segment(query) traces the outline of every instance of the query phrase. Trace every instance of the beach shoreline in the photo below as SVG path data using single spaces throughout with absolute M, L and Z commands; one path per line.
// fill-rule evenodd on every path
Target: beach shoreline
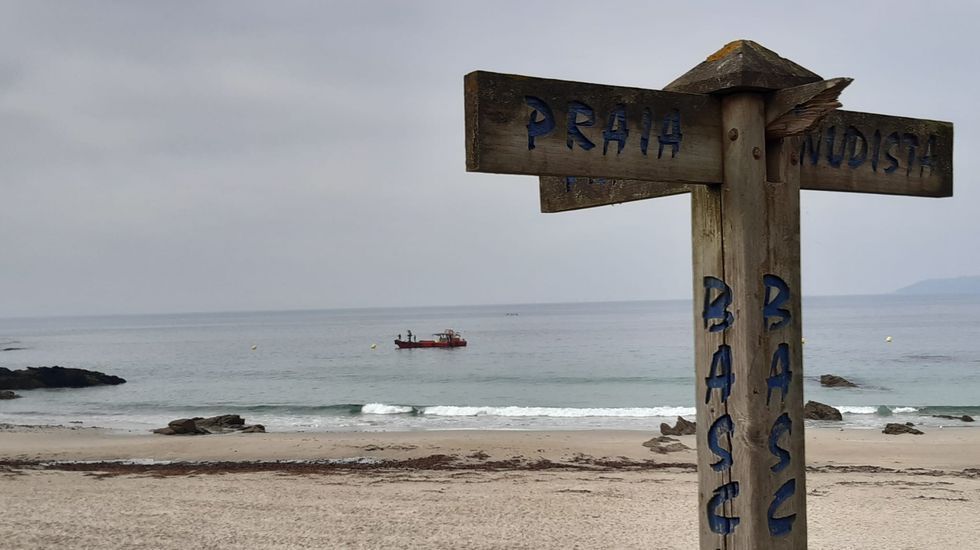
M 697 547 L 697 482 L 695 449 L 658 455 L 642 445 L 654 432 L 621 430 L 529 431 L 305 432 L 174 436 L 126 433 L 78 426 L 19 427 L 7 425 L 0 430 L 0 509 L 5 510 L 0 535 L 7 548 L 373 548 L 629 548 L 688 549 Z M 976 538 L 971 518 L 980 499 L 980 429 L 937 429 L 922 435 L 889 436 L 873 430 L 841 430 L 807 429 L 809 534 L 811 548 L 968 548 Z M 693 448 L 694 435 L 676 438 Z
M 689 549 L 697 546 L 697 483 L 695 449 L 658 455 L 642 445 L 654 432 L 617 430 L 521 431 L 310 432 L 176 436 L 122 433 L 86 427 L 7 427 L 0 429 L 0 509 L 5 511 L 0 537 L 8 548 L 372 548 L 630 548 Z M 922 435 L 889 436 L 873 430 L 841 430 L 807 429 L 809 544 L 815 548 L 967 548 L 976 537 L 970 518 L 980 500 L 980 429 L 937 429 Z M 694 435 L 676 438 L 693 448 Z

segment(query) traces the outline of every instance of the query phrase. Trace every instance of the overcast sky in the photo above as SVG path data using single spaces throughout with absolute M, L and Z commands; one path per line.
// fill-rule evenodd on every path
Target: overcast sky
M 750 38 L 825 77 L 855 77 L 841 98 L 847 109 L 950 121 L 955 123 L 955 196 L 943 199 L 804 192 L 802 199 L 803 285 L 808 295 L 885 293 L 924 278 L 980 274 L 980 186 L 976 183 L 978 134 L 977 3 L 825 2 L 810 5 L 775 2 L 464 2 L 271 2 L 29 1 L 0 3 L 0 316 L 391 306 L 689 298 L 691 294 L 690 202 L 683 196 L 559 214 L 540 214 L 536 178 L 465 172 L 462 76 L 475 69 L 659 89 L 732 39 Z

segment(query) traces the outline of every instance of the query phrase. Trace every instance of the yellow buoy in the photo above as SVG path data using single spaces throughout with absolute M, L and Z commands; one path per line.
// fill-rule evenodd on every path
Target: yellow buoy
M 804 336 L 802 339 L 801 337 L 801 343 L 804 344 L 806 343 L 806 340 Z
M 887 336 L 885 339 L 886 342 L 892 342 L 892 338 L 891 336 Z
M 377 345 L 376 343 L 372 343 L 374 344 L 370 344 L 372 345 L 370 346 L 372 350 L 376 349 Z
M 252 352 L 253 351 L 257 350 L 257 345 L 252 345 L 251 348 Z

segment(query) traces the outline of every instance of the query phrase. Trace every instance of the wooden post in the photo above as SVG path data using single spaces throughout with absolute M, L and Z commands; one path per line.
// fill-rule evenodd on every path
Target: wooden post
M 767 136 L 767 121 L 772 123 L 773 111 L 783 111 L 781 94 L 767 98 L 753 83 L 735 80 L 745 77 L 743 71 L 712 73 L 713 67 L 700 66 L 666 88 L 673 91 L 698 91 L 720 94 L 723 143 L 723 182 L 716 186 L 692 186 L 692 217 L 699 506 L 700 549 L 805 549 L 807 544 L 803 422 L 799 207 L 800 173 L 799 138 Z M 767 85 L 780 88 L 819 86 L 787 78 L 782 87 L 776 75 L 796 70 L 780 59 L 764 61 L 773 65 Z M 767 100 L 774 105 L 767 116 Z M 801 71 L 792 78 L 803 78 Z
M 805 470 L 802 412 L 802 335 L 800 319 L 799 172 L 788 169 L 791 162 L 798 166 L 798 156 L 789 137 L 774 143 L 768 150 L 775 182 L 767 182 L 767 157 L 764 95 L 757 93 L 738 93 L 722 98 L 722 123 L 725 133 L 723 185 L 693 189 L 692 208 L 697 398 L 700 537 L 702 549 L 806 549 Z
M 737 41 L 727 45 L 660 92 L 478 72 L 465 78 L 468 170 L 540 175 L 542 211 L 554 212 L 688 192 L 692 193 L 692 216 L 700 550 L 800 550 L 807 546 L 800 263 L 800 188 L 938 197 L 952 196 L 952 123 L 835 110 L 839 92 L 852 81 L 845 78 L 827 80 L 751 41 Z

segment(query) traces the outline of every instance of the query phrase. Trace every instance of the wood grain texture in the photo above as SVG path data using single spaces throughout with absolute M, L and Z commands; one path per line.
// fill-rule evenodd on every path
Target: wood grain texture
M 762 94 L 747 93 L 724 96 L 722 110 L 723 127 L 739 129 L 738 139 L 727 141 L 724 150 L 724 182 L 721 193 L 721 233 L 725 281 L 732 287 L 735 322 L 726 334 L 726 344 L 731 347 L 734 382 L 727 408 L 733 422 L 731 480 L 739 483 L 739 495 L 732 501 L 734 517 L 739 517 L 739 524 L 720 547 L 710 536 L 702 536 L 702 548 L 773 549 L 806 549 L 805 503 L 801 424 L 791 424 L 791 432 L 778 439 L 779 446 L 790 451 L 790 465 L 776 474 L 770 468 L 780 460 L 770 449 L 770 437 L 777 420 L 785 411 L 791 419 L 802 412 L 802 401 L 797 412 L 789 413 L 787 407 L 796 397 L 791 386 L 784 401 L 781 389 L 774 391 L 768 403 L 768 381 L 775 353 L 783 343 L 787 345 L 790 368 L 799 380 L 799 364 L 793 363 L 801 339 L 799 319 L 799 190 L 791 175 L 779 176 L 786 181 L 776 184 L 767 183 L 765 124 L 765 102 Z M 793 298 L 782 307 L 790 309 L 791 323 L 774 330 L 769 328 L 773 321 L 762 314 L 767 300 L 766 275 L 774 275 L 786 282 Z M 770 509 L 778 490 L 789 480 L 795 480 L 796 491 L 775 509 L 774 518 L 797 515 L 788 534 L 771 534 Z
M 839 110 L 833 110 L 818 121 L 818 125 L 798 141 L 796 153 L 800 163 L 791 169 L 797 170 L 801 189 L 931 197 L 950 197 L 953 192 L 953 123 Z M 556 212 L 672 195 L 688 191 L 692 188 L 669 183 L 633 181 L 611 181 L 609 185 L 593 185 L 586 187 L 558 185 L 562 178 L 541 182 L 542 212 Z M 772 98 L 766 109 L 766 119 L 779 121 L 779 116 L 771 114 L 782 110 L 789 100 L 784 99 L 781 106 L 772 107 Z M 772 134 L 767 126 L 766 140 L 772 142 Z M 825 88 L 830 80 L 818 84 Z
M 526 77 L 478 71 L 465 76 L 465 89 L 467 170 L 472 171 L 538 175 L 598 177 L 681 183 L 717 183 L 721 181 L 719 100 L 708 96 Z M 607 139 L 606 131 L 621 132 L 621 140 Z M 531 136 L 533 124 L 540 135 Z M 552 115 L 545 116 L 543 104 Z M 585 125 L 593 118 L 592 126 Z
M 711 55 L 703 62 L 669 84 L 663 89 L 681 92 L 723 94 L 749 90 L 758 91 L 777 90 L 801 85 L 821 80 L 820 76 L 751 40 L 735 40 Z
M 708 431 L 714 422 L 728 413 L 727 402 L 723 400 L 719 391 L 708 391 L 707 380 L 711 375 L 712 356 L 726 343 L 727 331 L 710 332 L 703 317 L 707 302 L 717 293 L 705 293 L 705 277 L 712 277 L 726 281 L 722 237 L 722 193 L 720 185 L 709 186 L 693 186 L 691 190 L 693 277 L 695 384 L 695 394 L 697 431 L 699 540 L 701 550 L 727 549 L 728 538 L 711 530 L 706 517 L 715 490 L 732 482 L 732 473 L 730 469 L 718 471 L 711 466 L 721 459 L 709 448 Z M 726 502 L 714 512 L 727 517 L 734 517 L 732 502 Z M 731 439 L 726 435 L 719 441 L 724 449 L 731 451 Z
M 669 196 L 691 192 L 691 185 L 631 180 L 598 178 L 543 176 L 539 178 L 541 212 L 552 213 L 621 203 L 651 198 Z
M 842 105 L 837 99 L 841 93 L 853 80 L 849 78 L 835 78 L 773 92 L 766 104 L 766 140 L 773 140 L 800 134 L 817 125 L 824 116 Z
M 802 189 L 936 197 L 950 197 L 953 191 L 953 123 L 838 110 L 827 115 L 816 128 L 806 134 L 800 149 L 801 163 L 800 182 Z

